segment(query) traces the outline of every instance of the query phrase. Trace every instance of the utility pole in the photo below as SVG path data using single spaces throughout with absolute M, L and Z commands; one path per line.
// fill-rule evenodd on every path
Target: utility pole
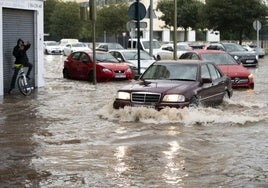
M 92 44 L 93 52 L 93 84 L 95 85 L 97 84 L 96 73 L 96 49 L 95 51 L 96 46 L 96 42 L 95 37 L 96 39 L 96 33 L 95 29 L 96 25 L 96 0 L 89 0 L 90 12 L 90 19 L 92 23 L 93 29 L 92 28 L 93 40 L 93 46 Z
M 174 50 L 173 55 L 173 59 L 176 60 L 177 60 L 177 0 L 174 0 L 174 26 L 173 24 L 174 30 L 174 34 L 173 39 L 174 37 L 173 44 L 174 42 L 173 46 L 174 44 L 173 48 Z

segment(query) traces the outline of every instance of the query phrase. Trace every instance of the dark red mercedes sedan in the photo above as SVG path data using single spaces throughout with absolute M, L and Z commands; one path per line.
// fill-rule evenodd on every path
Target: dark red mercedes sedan
M 200 105 L 217 105 L 221 103 L 226 96 L 231 97 L 233 92 L 232 87 L 231 79 L 220 70 L 214 63 L 209 61 L 180 60 L 178 61 L 159 61 L 152 64 L 141 76 L 137 81 L 118 90 L 116 98 L 112 106 L 116 109 L 123 108 L 126 106 L 137 107 L 148 107 L 160 110 L 166 107 L 176 108 L 191 107 L 196 107 Z

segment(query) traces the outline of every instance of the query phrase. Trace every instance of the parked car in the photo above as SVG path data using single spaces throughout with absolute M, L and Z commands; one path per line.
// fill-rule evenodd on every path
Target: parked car
M 252 44 L 248 46 L 251 47 L 257 54 L 259 58 L 263 58 L 265 55 L 265 50 L 259 46 Z
M 61 48 L 58 42 L 54 41 L 44 41 L 44 53 L 47 54 L 61 54 L 62 52 Z
M 110 53 L 121 62 L 127 63 L 128 65 L 132 67 L 133 75 L 133 77 L 138 74 L 138 54 L 137 50 L 133 49 L 134 50 L 125 49 L 123 50 L 111 50 Z M 140 73 L 143 73 L 151 64 L 155 62 L 155 59 L 146 52 L 142 50 L 140 50 Z
M 139 45 L 141 50 L 143 50 L 149 53 L 150 47 L 150 41 L 149 39 L 141 38 L 140 41 L 140 45 Z M 161 45 L 159 41 L 155 39 L 153 39 L 152 42 L 152 54 L 155 59 L 156 57 L 156 55 L 159 50 L 160 50 Z M 138 39 L 136 38 L 130 38 L 128 41 L 128 49 L 137 49 L 138 45 Z
M 214 62 L 220 68 L 222 72 L 231 78 L 232 82 L 232 86 L 236 88 L 239 87 L 248 87 L 246 88 L 254 89 L 254 83 L 253 74 L 246 68 L 235 60 L 231 55 L 224 51 L 214 50 L 194 50 L 196 51 L 186 52 L 179 59 L 183 59 L 206 60 Z
M 258 64 L 258 56 L 255 52 L 251 51 L 248 51 L 242 47 L 242 46 L 235 43 L 211 43 L 205 48 L 208 50 L 222 50 L 227 52 L 231 55 L 237 60 L 241 62 L 243 65 L 244 66 L 255 66 L 255 68 Z
M 112 79 L 132 79 L 132 73 L 130 67 L 120 62 L 109 53 L 101 51 L 96 51 L 95 55 L 96 63 L 96 78 L 98 82 L 103 82 L 108 81 Z M 63 75 L 64 78 L 69 78 L 83 80 L 88 80 L 92 82 L 94 78 L 93 75 L 93 63 L 93 51 L 78 51 L 70 54 L 64 62 Z
M 101 43 L 95 48 L 98 50 L 108 51 L 111 50 L 121 50 L 125 48 L 120 44 L 118 43 Z
M 87 51 L 91 50 L 87 45 L 81 42 L 76 42 L 78 43 L 70 43 L 66 44 L 64 48 L 63 49 L 63 55 L 67 56 L 73 52 L 80 51 Z
M 180 60 L 178 61 L 158 61 L 152 64 L 136 82 L 125 86 L 117 91 L 117 94 L 113 104 L 114 109 L 124 108 L 125 106 L 138 107 L 146 107 L 160 110 L 166 107 L 174 108 L 195 107 L 201 104 L 206 105 L 215 105 L 220 104 L 225 96 L 231 97 L 233 92 L 232 87 L 231 79 L 226 75 L 213 63 L 206 61 Z
M 156 58 L 158 60 L 169 60 L 167 59 L 171 60 L 175 58 L 173 58 L 174 54 L 174 44 L 170 43 L 168 44 L 162 45 L 160 49 L 157 53 Z M 177 56 L 178 58 L 184 53 L 191 50 L 190 46 L 186 44 L 177 44 Z

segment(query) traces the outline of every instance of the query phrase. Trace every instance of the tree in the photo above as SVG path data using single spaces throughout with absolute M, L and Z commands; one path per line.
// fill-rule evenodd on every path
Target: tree
M 104 31 L 105 31 L 107 35 L 115 36 L 122 33 L 126 31 L 126 23 L 129 21 L 128 10 L 129 5 L 126 3 L 118 3 L 116 4 L 112 3 L 110 4 L 102 7 L 97 10 L 97 16 L 96 29 L 98 36 L 102 35 Z
M 79 38 L 80 28 L 81 28 L 80 11 L 80 7 L 78 3 L 74 2 L 62 2 L 55 5 L 55 11 L 51 14 L 50 19 L 50 24 L 51 22 L 50 28 L 50 32 L 52 36 L 55 36 L 63 38 Z
M 221 38 L 228 39 L 238 39 L 240 44 L 242 43 L 243 37 L 248 36 L 252 33 L 253 29 L 252 22 L 257 19 L 264 21 L 267 14 L 267 8 L 265 4 L 264 5 L 262 0 L 206 0 L 206 4 L 204 7 L 204 16 L 207 21 L 207 28 L 215 30 L 219 30 L 221 33 Z
M 199 10 L 203 5 L 200 1 L 196 0 L 178 0 L 177 3 L 177 27 L 181 27 L 184 28 L 185 34 L 184 40 L 187 40 L 187 32 L 189 28 L 193 29 L 197 29 L 198 26 L 201 26 L 200 12 Z M 174 1 L 168 0 L 160 0 L 157 5 L 156 10 L 160 11 L 164 14 L 158 18 L 162 20 L 163 20 L 168 28 L 174 25 Z
M 44 1 L 44 33 L 46 33 L 50 34 L 50 24 L 51 26 L 50 18 L 54 11 L 56 7 L 59 2 L 58 0 L 48 0 Z

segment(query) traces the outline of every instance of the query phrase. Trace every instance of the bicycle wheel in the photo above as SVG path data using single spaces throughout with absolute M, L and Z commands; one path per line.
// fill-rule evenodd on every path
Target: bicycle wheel
M 32 91 L 28 84 L 25 81 L 23 76 L 19 76 L 17 82 L 18 82 L 18 86 L 19 90 L 22 94 L 26 96 L 30 95 Z

